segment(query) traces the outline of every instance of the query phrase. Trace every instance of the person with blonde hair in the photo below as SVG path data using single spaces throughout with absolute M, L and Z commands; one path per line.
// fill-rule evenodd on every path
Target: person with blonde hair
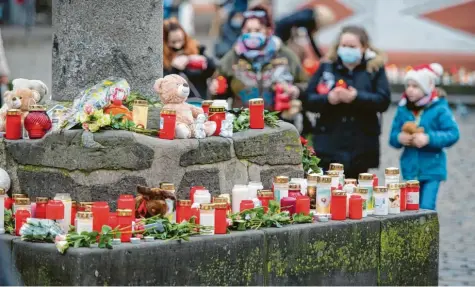
M 337 42 L 331 49 L 317 71 L 310 80 L 306 94 L 301 98 L 305 109 L 311 112 L 319 113 L 319 117 L 313 130 L 313 141 L 315 152 L 321 160 L 321 166 L 328 167 L 331 162 L 338 162 L 344 164 L 345 176 L 349 178 L 357 178 L 360 173 L 365 173 L 371 168 L 379 167 L 380 146 L 379 137 L 381 131 L 380 114 L 388 109 L 390 102 L 390 90 L 384 67 L 385 58 L 382 52 L 372 47 L 367 33 L 364 28 L 356 26 L 347 26 L 342 29 Z

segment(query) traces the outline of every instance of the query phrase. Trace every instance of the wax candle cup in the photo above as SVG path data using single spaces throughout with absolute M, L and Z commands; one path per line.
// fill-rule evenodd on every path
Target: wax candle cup
M 57 220 L 65 219 L 64 218 L 64 205 L 62 201 L 58 200 L 49 200 L 46 207 L 46 219 Z
M 193 205 L 194 202 L 194 195 L 197 190 L 205 190 L 207 189 L 203 186 L 194 186 L 190 188 L 190 201 L 191 199 Z
M 331 213 L 332 220 L 345 220 L 346 218 L 346 210 L 347 196 L 346 192 L 340 190 L 336 190 L 332 192 L 331 205 L 330 209 Z
M 254 204 L 252 200 L 242 200 L 240 203 L 240 212 L 247 210 L 252 209 L 254 208 Z
M 302 195 L 300 189 L 300 185 L 299 183 L 291 182 L 289 184 L 289 190 L 288 194 L 290 198 L 291 197 L 297 198 L 298 196 Z
M 361 196 L 356 194 L 352 194 L 354 195 L 351 195 L 349 203 L 350 204 L 349 211 L 349 218 L 352 219 L 357 220 L 362 219 L 363 215 L 363 200 Z
M 420 188 L 419 181 L 416 180 L 406 181 L 406 210 L 419 210 L 419 198 Z
M 296 208 L 295 213 L 300 214 L 309 215 L 310 211 L 310 197 L 301 195 L 296 197 Z
M 272 191 L 270 190 L 259 190 L 258 193 L 258 199 L 260 200 L 261 204 L 261 205 L 264 209 L 264 212 L 267 212 L 268 210 L 269 205 L 269 201 L 274 200 L 274 195 Z
M 102 232 L 102 227 L 108 223 L 110 210 L 107 202 L 94 202 L 92 206 L 93 220 L 93 230 L 98 232 Z
M 281 211 L 288 211 L 291 217 L 295 212 L 296 210 L 296 198 L 292 197 L 285 197 L 281 199 L 280 203 Z
M 184 221 L 189 221 L 191 217 L 191 204 L 192 206 L 191 200 L 178 200 L 177 204 L 176 217 L 176 222 L 179 223 L 183 222 Z
M 119 227 L 119 229 L 121 233 L 121 242 L 129 242 L 131 241 L 132 233 L 132 223 L 133 219 L 132 214 L 132 210 L 128 209 L 116 209 Z
M 159 138 L 163 139 L 172 140 L 175 138 L 176 116 L 176 111 L 172 109 L 162 109 L 160 113 L 160 125 Z
M 264 127 L 264 101 L 265 100 L 257 98 L 259 99 L 253 99 L 249 100 L 249 118 L 250 128 L 253 129 L 263 129 Z
M 227 230 L 227 219 L 226 215 L 227 209 L 227 204 L 225 203 L 216 203 L 214 204 L 215 210 L 215 234 L 226 234 Z
M 132 210 L 133 217 L 134 215 L 135 217 L 136 210 L 135 203 L 135 199 L 133 195 L 129 194 L 121 194 L 118 199 L 117 202 L 117 209 L 128 209 Z

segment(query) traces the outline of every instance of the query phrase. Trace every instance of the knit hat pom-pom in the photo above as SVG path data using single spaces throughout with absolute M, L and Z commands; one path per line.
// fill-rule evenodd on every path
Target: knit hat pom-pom
M 443 75 L 444 71 L 443 66 L 438 63 L 432 63 L 431 65 L 430 63 L 430 67 L 438 77 L 441 77 Z

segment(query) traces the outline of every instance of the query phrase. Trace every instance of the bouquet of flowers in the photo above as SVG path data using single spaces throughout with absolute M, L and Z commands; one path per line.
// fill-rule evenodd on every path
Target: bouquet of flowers
M 321 173 L 321 169 L 318 166 L 320 160 L 316 155 L 314 150 L 313 147 L 308 145 L 308 140 L 301 136 L 300 139 L 303 147 L 302 162 L 304 171 L 306 174 L 317 173 Z
M 104 114 L 103 109 L 96 110 L 91 104 L 86 104 L 84 107 L 83 112 L 77 114 L 77 121 L 82 124 L 84 130 L 92 132 L 97 132 L 101 128 L 111 125 L 111 116 L 108 114 Z

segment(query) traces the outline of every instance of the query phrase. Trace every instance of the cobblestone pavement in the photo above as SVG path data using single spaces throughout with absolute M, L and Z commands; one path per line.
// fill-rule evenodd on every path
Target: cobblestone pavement
M 475 193 L 473 192 L 475 184 L 475 158 L 473 150 L 475 146 L 475 110 L 472 109 L 468 117 L 464 120 L 457 118 L 461 131 L 461 139 L 454 147 L 448 150 L 448 160 L 449 178 L 447 182 L 442 185 L 439 193 L 438 206 L 440 225 L 440 285 L 475 285 L 475 220 Z M 22 41 L 23 29 L 2 28 L 2 34 L 4 38 L 6 53 L 12 73 L 12 78 L 19 77 L 41 79 L 51 87 L 51 28 L 40 28 L 35 30 L 27 45 Z M 381 169 L 375 171 L 379 178 L 383 178 L 383 168 L 390 166 L 399 166 L 399 151 L 388 146 L 388 134 L 395 110 L 394 106 L 383 116 L 383 134 L 381 138 L 382 154 Z M 200 42 L 211 48 L 212 39 L 208 37 L 199 37 Z M 212 55 L 211 51 L 207 52 Z

